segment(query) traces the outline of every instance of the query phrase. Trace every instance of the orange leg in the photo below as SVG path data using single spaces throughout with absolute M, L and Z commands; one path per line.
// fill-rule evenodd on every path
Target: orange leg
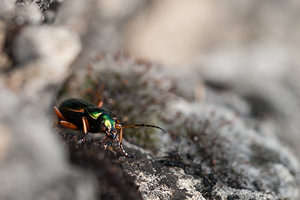
M 119 142 L 118 143 L 119 148 L 126 157 L 130 157 L 130 156 L 124 149 L 122 144 L 118 138 Z
M 97 105 L 97 107 L 100 107 L 98 108 L 102 107 L 103 103 L 103 101 L 99 101 Z
M 62 120 L 60 121 L 59 122 L 60 125 L 70 129 L 77 130 L 78 130 L 78 127 L 74 124 L 70 122 Z
M 123 132 L 123 128 L 121 124 L 116 124 L 116 128 L 120 130 L 119 133 L 119 140 L 120 144 L 122 144 Z
M 85 116 L 82 117 L 83 130 L 85 135 L 88 133 L 89 128 L 89 124 Z
M 66 119 L 56 106 L 53 107 L 55 112 L 59 119 L 66 121 L 68 121 Z
M 89 124 L 85 116 L 83 116 L 82 119 L 83 129 L 84 137 L 78 141 L 79 144 L 82 143 L 86 142 L 86 136 L 88 133 L 89 128 Z
M 118 144 L 119 148 L 123 153 L 126 157 L 130 157 L 130 156 L 124 149 L 122 144 L 123 132 L 123 128 L 121 124 L 116 124 L 116 128 L 120 130 L 119 133 Z

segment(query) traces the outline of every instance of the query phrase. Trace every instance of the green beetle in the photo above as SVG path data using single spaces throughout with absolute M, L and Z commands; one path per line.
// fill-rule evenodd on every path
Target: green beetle
M 81 99 L 74 98 L 70 98 L 62 102 L 58 107 L 54 106 L 54 110 L 59 119 L 58 124 L 67 128 L 75 130 L 82 130 L 85 136 L 78 142 L 85 142 L 86 138 L 86 134 L 91 133 L 106 133 L 106 135 L 102 138 L 101 143 L 105 143 L 109 139 L 113 141 L 117 141 L 119 149 L 123 152 L 126 157 L 129 156 L 122 146 L 123 129 L 127 128 L 140 127 L 147 127 L 156 128 L 162 130 L 165 134 L 165 130 L 157 126 L 146 124 L 138 124 L 123 126 L 120 124 L 118 120 L 114 119 L 112 114 L 108 111 L 102 108 L 103 102 L 99 102 L 97 106 L 91 103 Z

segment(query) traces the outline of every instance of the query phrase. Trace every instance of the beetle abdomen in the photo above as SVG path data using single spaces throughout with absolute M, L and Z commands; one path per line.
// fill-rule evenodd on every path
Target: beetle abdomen
M 58 108 L 59 110 L 63 115 L 66 119 L 68 121 L 78 126 L 78 128 L 82 129 L 83 127 L 82 121 L 82 117 L 85 116 L 85 110 L 86 108 L 91 106 L 95 106 L 95 105 L 80 99 L 76 99 L 72 98 L 73 99 L 67 99 L 66 101 L 62 102 Z

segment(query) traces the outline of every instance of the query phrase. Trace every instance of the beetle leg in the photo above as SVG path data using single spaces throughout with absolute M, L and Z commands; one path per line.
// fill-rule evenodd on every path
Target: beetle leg
M 116 124 L 116 128 L 120 130 L 119 135 L 118 142 L 118 146 L 119 148 L 126 157 L 130 157 L 130 156 L 124 149 L 122 144 L 123 132 L 123 128 L 121 124 Z
M 103 103 L 103 102 L 104 101 L 100 100 L 97 105 L 97 107 L 100 107 L 98 108 L 102 107 Z
M 54 107 L 53 107 L 55 112 L 59 119 L 66 121 L 67 121 L 63 115 L 55 105 Z
M 108 138 L 106 134 L 105 137 L 104 135 L 100 142 L 100 144 L 101 144 L 105 143 L 104 146 L 105 150 L 107 146 L 106 143 L 107 142 Z
M 89 128 L 89 124 L 86 117 L 84 115 L 82 118 L 83 129 L 85 136 L 88 132 Z
M 104 135 L 100 142 L 100 144 L 105 143 L 107 143 L 105 142 L 109 139 L 108 138 L 106 134 L 105 137 Z
M 130 156 L 124 149 L 122 143 L 119 142 L 118 147 L 119 145 L 119 148 L 126 157 L 130 157 Z
M 77 142 L 80 143 L 86 142 L 86 136 L 88 133 L 89 128 L 89 124 L 85 116 L 83 116 L 82 119 L 83 129 L 84 137 Z
M 78 127 L 74 124 L 70 122 L 62 120 L 60 120 L 59 123 L 60 125 L 70 129 L 77 130 L 78 130 Z
M 116 124 L 116 128 L 120 130 L 119 135 L 119 141 L 122 145 L 123 132 L 123 128 L 121 124 Z

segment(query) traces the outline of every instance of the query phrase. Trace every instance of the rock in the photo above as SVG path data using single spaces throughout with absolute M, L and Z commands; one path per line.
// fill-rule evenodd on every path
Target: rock
M 10 66 L 11 65 L 10 60 L 6 53 L 4 51 L 5 36 L 6 27 L 4 22 L 0 20 L 0 71 L 7 70 Z
M 183 84 L 172 77 L 161 74 L 164 70 L 152 64 L 134 60 L 123 55 L 100 54 L 97 58 L 78 74 L 72 76 L 68 83 L 64 88 L 64 96 L 78 96 L 96 103 L 100 99 L 104 100 L 104 107 L 114 112 L 121 122 L 128 120 L 127 124 L 149 122 L 159 125 L 167 129 L 168 135 L 163 134 L 155 130 L 126 130 L 124 147 L 135 158 L 117 158 L 117 162 L 121 162 L 125 177 L 134 177 L 140 193 L 144 199 L 249 199 L 282 199 L 286 198 L 295 199 L 299 198 L 298 174 L 299 170 L 299 162 L 293 153 L 278 140 L 276 130 L 272 129 L 274 121 L 258 120 L 251 112 L 249 103 L 231 92 L 224 92 L 220 93 L 209 86 L 205 86 L 205 96 L 201 102 L 190 99 L 190 95 L 180 92 L 176 84 Z M 96 153 L 101 150 L 95 150 L 88 145 L 83 148 Z M 143 146 L 138 148 L 134 143 Z
M 23 4 L 25 5 L 20 5 L 16 7 L 16 12 L 15 21 L 17 25 L 24 25 L 25 23 L 32 24 L 40 24 L 42 21 L 42 14 L 37 6 L 33 4 Z
M 299 165 L 298 161 L 294 155 L 286 148 L 281 145 L 274 135 L 264 135 L 264 132 L 258 132 L 251 128 L 247 128 L 239 118 L 232 113 L 215 106 L 196 104 L 189 108 L 190 103 L 181 103 L 171 109 L 175 113 L 182 113 L 183 116 L 175 119 L 185 124 L 174 122 L 182 129 L 172 130 L 172 132 L 185 133 L 183 138 L 166 145 L 160 151 L 161 157 L 152 156 L 150 153 L 146 154 L 136 147 L 132 154 L 137 156 L 137 160 L 129 160 L 122 165 L 125 172 L 132 176 L 136 176 L 136 182 L 142 194 L 145 199 L 173 198 L 184 199 L 188 198 L 195 199 L 228 199 L 232 198 L 241 199 L 282 199 L 286 198 L 299 199 L 299 190 L 297 185 Z M 132 148 L 132 145 L 128 144 L 125 148 Z M 172 114 L 168 113 L 169 118 L 173 118 Z
M 96 190 L 97 182 L 90 173 L 70 166 L 66 159 L 66 154 L 63 146 L 56 136 L 50 123 L 48 111 L 54 95 L 62 81 L 67 77 L 70 64 L 74 61 L 80 50 L 80 43 L 77 35 L 63 27 L 38 26 L 41 21 L 41 14 L 37 7 L 29 2 L 17 2 L 18 6 L 8 1 L 4 4 L 2 0 L 0 15 L 6 15 L 0 22 L 0 57 L 1 61 L 0 84 L 1 111 L 0 116 L 0 134 L 1 138 L 0 147 L 1 152 L 0 157 L 0 181 L 3 186 L 0 190 L 0 199 L 22 199 L 26 200 L 39 199 L 87 199 L 92 200 L 96 198 Z M 12 60 L 9 69 L 3 59 L 5 55 Z
M 79 39 L 76 34 L 67 29 L 63 27 L 58 27 L 45 26 L 41 27 L 29 27 L 23 30 L 21 34 L 16 39 L 14 46 L 14 57 L 18 63 L 26 63 L 30 61 L 38 59 L 43 62 L 49 66 L 54 66 L 59 65 L 58 69 L 62 66 L 70 64 L 78 54 L 80 50 L 80 43 Z M 26 52 L 22 49 L 27 46 L 28 50 Z M 55 54 L 54 52 L 59 52 L 59 54 Z M 58 74 L 62 71 L 58 72 Z
M 213 197 L 216 198 L 213 191 L 221 187 L 228 187 L 235 190 L 234 194 L 239 196 L 242 200 L 242 193 L 246 190 L 251 193 L 255 191 L 274 195 L 273 199 L 282 198 L 287 198 L 298 199 L 299 193 L 297 184 L 299 165 L 297 158 L 292 154 L 290 150 L 283 146 L 276 137 L 275 133 L 266 129 L 267 124 L 257 122 L 251 125 L 248 120 L 238 116 L 234 113 L 220 106 L 203 103 L 199 103 L 193 104 L 185 102 L 178 102 L 171 109 L 174 114 L 168 113 L 169 119 L 173 118 L 179 114 L 180 117 L 176 119 L 174 123 L 181 128 L 172 131 L 182 133 L 186 133 L 185 137 L 193 139 L 191 141 L 187 140 L 178 146 L 178 153 L 183 161 L 191 166 L 200 165 L 204 172 L 210 179 Z M 197 169 L 188 169 L 193 173 Z M 241 194 L 237 191 L 241 189 Z
M 147 1 L 143 0 L 126 0 L 122 1 L 116 0 L 109 1 L 103 0 L 88 0 L 84 1 L 78 0 L 66 0 L 61 6 L 54 23 L 55 25 L 66 26 L 80 35 L 82 43 L 82 53 L 76 63 L 74 63 L 74 68 L 80 69 L 82 66 L 89 62 L 90 58 L 98 54 L 100 51 L 114 53 L 123 48 L 124 38 L 123 30 L 128 21 L 134 17 L 137 13 L 147 5 Z
M 33 100 L 36 96 L 37 100 L 40 98 L 38 94 L 46 90 L 49 85 L 58 84 L 66 78 L 68 74 L 69 65 L 74 61 L 80 50 L 80 44 L 79 39 L 76 34 L 75 34 L 63 27 L 53 27 L 45 26 L 43 27 L 31 27 L 25 28 L 22 32 L 16 39 L 14 43 L 13 50 L 15 62 L 21 64 L 13 70 L 9 72 L 9 75 L 4 78 L 9 86 L 12 89 L 21 93 L 24 98 L 29 98 Z M 27 51 L 24 51 L 25 47 Z
M 136 178 L 136 183 L 139 187 L 139 189 L 144 199 L 205 199 L 201 193 L 199 189 L 203 187 L 201 179 L 192 176 L 184 172 L 184 170 L 175 164 L 172 166 L 165 165 L 165 160 L 160 160 L 152 156 L 150 152 L 146 152 L 133 145 L 125 143 L 128 148 L 134 149 L 133 154 L 137 158 L 128 160 L 122 164 L 123 169 L 125 173 Z M 179 163 L 183 165 L 185 163 Z
M 4 162 L 5 158 L 9 155 L 6 154 L 8 154 L 8 150 L 9 146 L 11 146 L 12 139 L 13 139 L 9 129 L 6 125 L 2 124 L 0 124 L 0 135 L 1 139 L 0 146 L 1 153 L 0 154 L 0 161 L 3 162 Z
M 17 0 L 16 3 L 18 5 L 30 4 L 34 3 L 39 6 L 39 8 L 43 11 L 47 10 L 52 2 L 54 0 Z
M 72 163 L 73 163 L 93 173 L 95 178 L 97 178 L 98 186 L 97 194 L 98 198 L 103 199 L 142 199 L 142 196 L 134 182 L 134 177 L 127 176 L 120 167 L 120 165 L 117 160 L 116 161 L 117 156 L 116 152 L 110 152 L 108 147 L 107 151 L 99 146 L 99 137 L 92 141 L 89 141 L 79 147 L 73 139 L 67 136 L 65 139 L 67 140 L 70 147 L 70 155 Z M 70 135 L 70 131 L 63 131 L 65 132 L 58 131 L 63 134 Z
M 275 3 L 256 1 L 247 2 L 233 1 L 229 4 L 221 1 L 207 2 L 193 0 L 189 2 L 175 1 L 167 1 L 163 3 L 155 1 L 137 16 L 130 20 L 125 29 L 127 38 L 125 44 L 129 52 L 136 56 L 160 62 L 174 68 L 177 64 L 177 68 L 190 67 L 189 71 L 193 71 L 188 81 L 192 82 L 201 79 L 224 89 L 232 90 L 243 98 L 247 98 L 254 115 L 260 115 L 261 120 L 267 116 L 273 118 L 277 135 L 297 152 L 296 155 L 300 155 L 300 149 L 298 144 L 300 127 L 298 122 L 300 118 L 299 95 L 299 78 L 300 74 L 298 57 L 299 37 L 299 30 L 296 24 L 300 16 L 298 12 L 300 5 L 298 1 L 279 1 Z M 238 6 L 241 12 L 234 12 Z M 190 12 L 180 12 L 184 9 Z M 194 87 L 187 87 L 191 91 Z M 176 67 L 173 71 L 177 71 Z
M 262 71 L 273 73 L 277 67 L 279 63 L 274 61 L 282 58 L 282 54 L 274 57 L 273 50 L 280 49 L 285 56 L 289 57 L 287 61 L 292 59 L 296 56 L 299 43 L 299 30 L 294 19 L 299 19 L 299 14 L 297 11 L 300 6 L 299 2 L 291 0 L 274 2 L 270 1 L 261 2 L 261 1 L 242 2 L 234 0 L 229 3 L 221 1 L 210 2 L 193 0 L 186 2 L 178 0 L 169 0 L 163 2 L 155 1 L 151 2 L 151 5 L 146 7 L 133 18 L 124 29 L 126 33 L 126 47 L 134 56 L 146 58 L 150 60 L 157 61 L 169 65 L 173 67 L 177 65 L 185 67 L 196 64 L 197 68 L 201 68 L 210 69 L 216 72 L 222 70 L 223 76 L 229 73 L 235 73 L 235 69 L 239 68 L 243 70 L 261 66 Z M 258 52 L 258 59 L 247 59 Z M 250 63 L 262 61 L 261 65 L 251 64 Z M 214 65 L 218 65 L 217 70 L 210 68 Z M 240 8 L 240 12 L 235 12 L 236 8 Z M 271 56 L 274 59 L 262 58 Z M 273 69 L 268 72 L 267 68 Z M 189 10 L 189 12 L 182 12 L 185 10 Z
M 15 0 L 1 0 L 0 3 L 0 8 L 1 6 L 0 12 L 0 16 L 5 19 L 11 18 L 14 14 L 15 6 Z
M 20 101 L 17 96 L 5 89 L 1 83 L 1 103 L 0 107 L 2 111 L 0 117 L 1 144 L 0 171 L 1 179 L 0 181 L 3 186 L 0 190 L 0 195 L 1 199 L 23 199 L 27 200 L 34 199 L 94 199 L 95 192 L 94 187 L 96 183 L 90 175 L 81 175 L 81 172 L 69 166 L 65 159 L 65 154 L 61 144 L 59 143 L 48 122 L 48 117 L 41 111 L 36 109 L 34 105 L 29 105 L 25 106 L 24 102 Z
M 19 0 L 15 1 L 13 0 L 4 1 L 0 1 L 0 3 L 1 10 L 0 11 L 0 15 L 4 20 L 8 22 L 7 24 L 10 26 L 20 26 L 26 24 L 40 24 L 42 21 L 42 14 L 37 4 L 33 3 L 33 1 L 27 1 Z

